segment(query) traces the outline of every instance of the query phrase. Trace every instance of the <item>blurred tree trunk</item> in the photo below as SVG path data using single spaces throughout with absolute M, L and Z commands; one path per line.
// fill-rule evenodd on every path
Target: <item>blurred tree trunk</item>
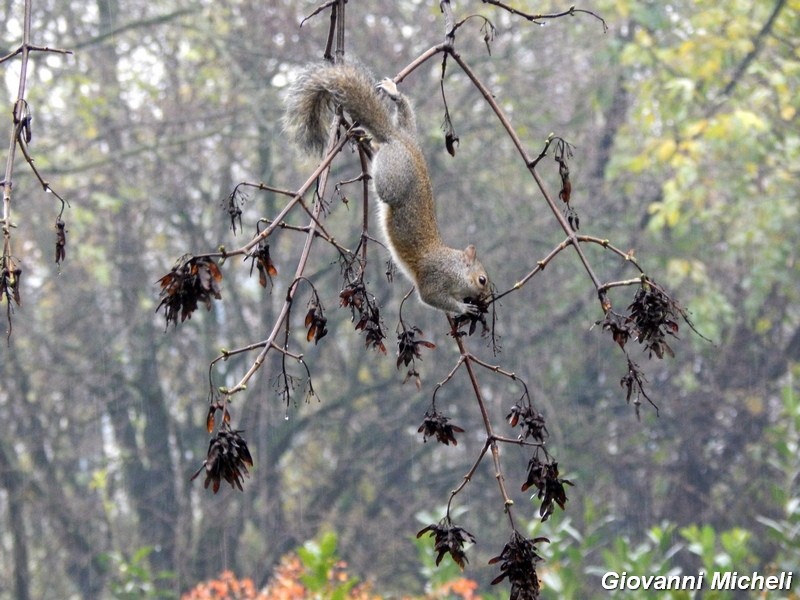
M 147 182 L 141 181 L 141 205 L 127 199 L 122 202 L 119 212 L 110 219 L 109 243 L 117 249 L 112 258 L 116 288 L 114 313 L 124 338 L 125 353 L 120 359 L 126 363 L 116 366 L 109 411 L 116 437 L 124 452 L 125 483 L 138 516 L 140 543 L 154 548 L 150 558 L 153 568 L 158 571 L 172 571 L 175 565 L 177 513 L 176 480 L 181 476 L 175 472 L 172 458 L 170 420 L 161 386 L 162 377 L 157 360 L 154 325 L 152 316 L 141 311 L 141 296 L 152 294 L 152 286 L 142 265 L 148 228 L 143 204 L 149 202 Z M 98 55 L 102 57 L 99 66 L 107 95 L 115 106 L 125 107 L 117 77 L 118 59 L 113 43 L 103 44 Z M 113 109 L 104 125 L 112 164 L 118 164 L 118 173 L 126 172 L 121 124 L 129 123 L 125 115 L 114 114 Z M 119 6 L 117 0 L 97 0 L 101 34 L 116 29 Z M 117 187 L 127 183 L 125 177 L 110 177 L 106 193 L 113 197 L 126 198 Z M 139 438 L 133 419 L 141 420 L 142 434 Z M 133 552 L 136 548 L 123 548 L 127 552 Z
M 0 437 L 0 486 L 6 491 L 8 502 L 8 511 L 7 515 L 8 527 L 11 537 L 13 568 L 13 597 L 19 600 L 26 600 L 30 598 L 28 583 L 30 579 L 28 563 L 28 546 L 22 498 L 24 493 L 24 485 L 16 464 L 12 464 L 4 438 Z

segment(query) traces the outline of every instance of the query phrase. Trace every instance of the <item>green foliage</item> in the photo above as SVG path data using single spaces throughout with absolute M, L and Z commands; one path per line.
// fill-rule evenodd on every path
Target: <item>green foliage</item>
M 776 326 L 779 314 L 764 314 L 768 296 L 778 291 L 797 302 L 797 286 L 775 284 L 797 279 L 797 262 L 791 259 L 792 249 L 787 243 L 798 214 L 795 167 L 800 157 L 800 132 L 789 126 L 800 108 L 797 84 L 800 61 L 780 39 L 796 30 L 799 20 L 797 6 L 784 6 L 771 22 L 773 3 L 732 2 L 723 9 L 714 3 L 707 1 L 631 8 L 633 37 L 622 51 L 622 60 L 635 74 L 635 104 L 629 126 L 624 128 L 609 172 L 612 179 L 635 173 L 646 186 L 657 180 L 660 194 L 640 193 L 649 203 L 651 233 L 666 232 L 673 254 L 702 258 L 694 264 L 707 277 L 696 302 L 705 306 L 696 322 L 720 335 L 716 322 L 732 323 L 732 316 L 760 319 L 763 330 Z M 719 248 L 723 253 L 703 253 L 709 248 Z M 705 309 L 717 305 L 718 313 Z
M 745 570 L 756 567 L 757 560 L 749 543 L 752 533 L 742 528 L 734 528 L 719 534 L 709 525 L 698 526 L 694 525 L 680 529 L 680 534 L 688 543 L 685 549 L 701 558 L 701 568 L 708 572 L 724 570 Z
M 590 499 L 585 504 L 583 519 L 585 525 L 583 533 L 573 525 L 571 517 L 567 516 L 557 519 L 551 519 L 545 522 L 533 521 L 529 528 L 531 537 L 545 536 L 551 543 L 542 548 L 547 560 L 540 567 L 540 577 L 543 587 L 543 597 L 565 600 L 577 600 L 583 597 L 585 593 L 584 565 L 591 560 L 602 546 L 606 536 L 605 527 L 614 519 L 599 514 Z
M 770 432 L 773 437 L 772 450 L 766 462 L 780 475 L 780 480 L 771 486 L 772 497 L 779 508 L 779 516 L 773 517 L 762 515 L 757 516 L 756 520 L 767 528 L 768 536 L 779 546 L 775 562 L 781 570 L 795 569 L 800 562 L 800 490 L 797 485 L 800 480 L 800 400 L 794 386 L 794 373 L 790 373 L 788 380 L 782 390 L 783 413 L 779 423 Z
M 564 600 L 592 597 L 592 580 L 610 571 L 635 575 L 695 575 L 702 571 L 708 574 L 726 571 L 773 573 L 781 571 L 792 572 L 800 562 L 800 499 L 796 485 L 800 478 L 800 401 L 796 393 L 793 377 L 789 377 L 781 396 L 782 403 L 777 425 L 771 429 L 771 445 L 766 449 L 775 477 L 772 486 L 773 506 L 760 506 L 761 511 L 772 511 L 776 506 L 782 515 L 779 519 L 758 514 L 754 520 L 765 527 L 774 544 L 773 556 L 767 557 L 754 541 L 764 537 L 764 529 L 757 526 L 751 528 L 735 527 L 721 531 L 709 524 L 687 526 L 680 528 L 669 522 L 650 528 L 641 539 L 613 535 L 614 519 L 609 516 L 603 517 L 590 500 L 585 505 L 582 527 L 576 527 L 568 516 L 543 523 L 533 521 L 529 529 L 532 535 L 548 537 L 551 541 L 545 553 L 546 561 L 541 568 L 542 598 Z M 670 598 L 676 600 L 695 597 L 688 591 L 637 590 L 636 598 Z M 703 597 L 718 600 L 736 598 L 735 591 L 705 589 Z M 626 591 L 605 591 L 600 597 L 628 597 Z M 697 564 L 687 569 L 686 564 Z
M 337 584 L 331 584 L 331 573 L 341 565 L 337 552 L 337 535 L 331 531 L 321 534 L 320 539 L 307 542 L 296 551 L 303 565 L 304 571 L 300 578 L 304 586 L 318 598 L 326 600 L 344 600 L 349 592 L 358 582 L 358 578 L 344 576 L 342 581 Z
M 130 557 L 120 552 L 113 552 L 102 555 L 101 558 L 106 564 L 111 573 L 111 582 L 109 588 L 112 598 L 120 600 L 165 599 L 179 597 L 176 592 L 166 589 L 174 579 L 174 573 L 163 571 L 164 572 L 153 573 L 148 561 L 149 556 L 153 552 L 153 547 L 143 547 L 135 551 Z

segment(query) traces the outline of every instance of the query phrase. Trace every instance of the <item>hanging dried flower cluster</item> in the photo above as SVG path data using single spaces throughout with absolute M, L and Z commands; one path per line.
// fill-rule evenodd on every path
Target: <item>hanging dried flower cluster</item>
M 424 419 L 418 430 L 419 433 L 423 433 L 423 441 L 426 442 L 429 437 L 435 437 L 437 442 L 447 445 L 457 445 L 456 433 L 463 433 L 465 430 L 460 427 L 450 424 L 448 418 L 434 409 L 429 409 L 425 414 Z
M 179 260 L 178 264 L 158 281 L 161 287 L 160 295 L 161 299 L 156 311 L 164 308 L 167 327 L 171 322 L 176 326 L 180 318 L 181 322 L 191 317 L 192 313 L 197 309 L 199 303 L 203 303 L 209 311 L 212 299 L 221 299 L 220 283 L 222 275 L 218 265 L 209 257 L 192 257 Z
M 224 423 L 220 430 L 210 441 L 206 459 L 200 469 L 192 476 L 191 480 L 197 478 L 205 470 L 204 488 L 208 488 L 211 483 L 214 494 L 218 491 L 222 480 L 226 481 L 233 487 L 237 487 L 241 492 L 243 477 L 249 476 L 248 467 L 252 468 L 253 461 L 245 441 L 241 436 L 242 430 L 230 430 Z
M 434 544 L 434 549 L 437 554 L 435 564 L 439 565 L 444 555 L 449 554 L 456 564 L 463 569 L 468 561 L 464 549 L 465 543 L 475 543 L 475 537 L 463 528 L 453 525 L 449 517 L 446 517 L 437 524 L 431 524 L 419 531 L 415 537 L 419 538 L 428 532 L 435 539 Z
M 543 560 L 539 555 L 536 548 L 536 544 L 542 542 L 550 542 L 546 537 L 539 537 L 532 539 L 526 539 L 514 529 L 509 541 L 503 549 L 500 555 L 491 559 L 488 564 L 500 563 L 501 574 L 492 581 L 492 586 L 499 583 L 507 577 L 511 585 L 510 600 L 536 600 L 539 596 L 540 586 L 535 565 Z

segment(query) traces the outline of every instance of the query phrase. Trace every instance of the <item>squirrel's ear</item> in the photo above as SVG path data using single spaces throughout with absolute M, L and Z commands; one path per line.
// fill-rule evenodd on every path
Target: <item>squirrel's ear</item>
M 475 261 L 477 253 L 476 249 L 474 245 L 468 245 L 464 251 L 464 255 L 468 263 L 471 263 Z

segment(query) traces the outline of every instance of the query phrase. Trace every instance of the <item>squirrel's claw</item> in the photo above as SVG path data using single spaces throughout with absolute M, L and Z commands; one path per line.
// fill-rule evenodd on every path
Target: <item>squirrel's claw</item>
M 464 302 L 458 302 L 460 311 L 461 312 L 457 315 L 467 319 L 475 319 L 482 316 L 487 313 L 489 309 L 490 297 L 486 296 L 481 296 L 477 298 L 464 298 Z
M 468 316 L 473 317 L 482 314 L 481 308 L 477 305 L 472 303 L 464 302 L 459 302 L 460 315 Z
M 393 100 L 397 100 L 400 95 L 395 82 L 390 78 L 387 77 L 382 80 L 376 84 L 376 89 L 385 93 Z

